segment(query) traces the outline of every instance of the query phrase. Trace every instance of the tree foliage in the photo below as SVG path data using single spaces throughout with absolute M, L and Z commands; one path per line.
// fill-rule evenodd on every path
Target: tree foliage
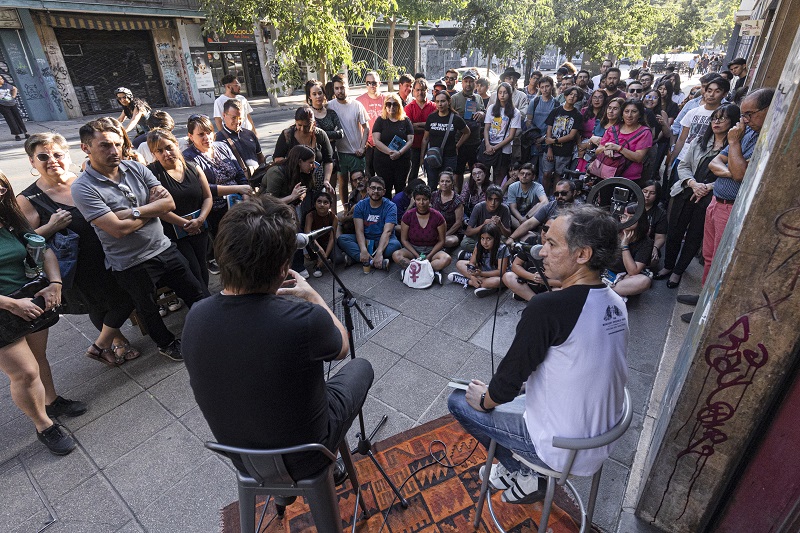
M 316 68 L 324 70 L 327 63 L 336 68 L 353 66 L 352 51 L 346 39 L 348 27 L 355 26 L 370 29 L 379 15 L 397 7 L 394 0 L 301 0 L 274 2 L 263 2 L 255 0 L 228 0 L 224 3 L 217 0 L 200 0 L 206 16 L 205 30 L 223 33 L 240 28 L 251 27 L 253 19 L 266 20 L 275 26 L 278 34 L 272 36 L 277 53 L 291 62 L 305 61 Z
M 691 52 L 700 47 L 704 42 L 711 40 L 719 44 L 726 40 L 733 25 L 733 16 L 739 4 L 738 0 L 709 0 L 701 2 L 694 0 L 668 0 L 660 6 L 661 20 L 648 49 L 651 54 L 663 53 L 678 49 Z

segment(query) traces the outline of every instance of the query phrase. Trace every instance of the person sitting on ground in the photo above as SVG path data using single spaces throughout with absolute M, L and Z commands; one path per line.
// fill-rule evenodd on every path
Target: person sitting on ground
M 562 179 L 556 184 L 556 188 L 554 193 L 555 199 L 550 202 L 536 211 L 533 216 L 529 217 L 514 231 L 506 242 L 510 246 L 516 241 L 522 240 L 527 241 L 530 236 L 530 233 L 546 221 L 556 217 L 559 211 L 571 205 L 575 202 L 576 194 L 576 188 L 575 183 L 570 180 Z
M 392 259 L 404 269 L 408 267 L 410 260 L 426 258 L 430 261 L 437 280 L 442 283 L 441 271 L 451 263 L 451 257 L 444 250 L 447 226 L 444 216 L 436 210 L 431 208 L 431 191 L 427 185 L 420 183 L 413 191 L 415 209 L 409 209 L 403 216 L 401 222 L 401 242 L 403 247 L 392 254 Z
M 367 186 L 367 180 L 365 171 L 361 170 L 352 170 L 349 177 L 351 190 L 348 200 L 343 203 L 343 210 L 337 214 L 339 234 L 355 234 L 355 227 L 353 221 L 353 214 L 356 204 L 360 201 L 368 197 Z
M 449 281 L 462 284 L 465 289 L 470 286 L 475 288 L 474 293 L 479 298 L 487 296 L 496 292 L 503 286 L 502 277 L 507 270 L 510 254 L 506 245 L 502 243 L 502 235 L 500 226 L 490 221 L 479 228 L 479 240 L 469 258 L 461 259 L 456 263 L 457 272 L 451 272 L 448 276 Z
M 504 176 L 500 185 L 502 190 L 504 194 L 504 199 L 508 194 L 508 190 L 511 185 L 519 181 L 519 171 L 522 165 L 518 161 L 514 161 L 510 165 L 506 176 Z
M 502 191 L 498 185 L 490 185 L 486 192 L 486 200 L 478 204 L 472 211 L 468 225 L 465 231 L 465 236 L 461 244 L 461 248 L 464 253 L 459 253 L 458 259 L 463 259 L 468 258 L 465 254 L 471 253 L 477 242 L 476 240 L 481 231 L 481 227 L 488 223 L 493 223 L 498 227 L 503 237 L 507 237 L 511 235 L 511 216 L 509 208 L 502 203 Z
M 508 190 L 508 206 L 511 212 L 512 218 L 512 228 L 516 229 L 522 223 L 533 216 L 537 210 L 547 204 L 548 200 L 543 187 L 540 183 L 533 181 L 534 175 L 533 165 L 530 163 L 525 163 L 520 168 L 518 173 L 519 181 L 511 185 Z
M 620 231 L 621 254 L 614 265 L 610 266 L 608 270 L 608 276 L 611 287 L 617 294 L 624 297 L 641 294 L 649 289 L 652 284 L 652 275 L 645 269 L 650 262 L 652 255 L 653 241 L 648 237 L 649 227 L 649 222 L 646 216 L 642 215 L 635 225 Z M 620 218 L 620 223 L 625 223 L 633 217 L 638 207 L 636 203 L 629 203 Z
M 368 197 L 356 204 L 353 215 L 354 219 L 355 235 L 343 234 L 337 240 L 340 247 L 351 261 L 361 263 L 365 268 L 369 266 L 379 269 L 389 269 L 389 259 L 395 251 L 401 248 L 401 244 L 394 234 L 394 229 L 397 222 L 397 209 L 394 203 L 384 197 L 385 187 L 383 180 L 379 177 L 374 176 L 369 179 Z
M 308 212 L 305 218 L 304 229 L 305 233 L 310 233 L 315 230 L 327 227 L 332 227 L 331 231 L 320 236 L 315 241 L 318 246 L 317 257 L 312 257 L 315 261 L 313 276 L 319 278 L 323 275 L 322 264 L 325 259 L 330 260 L 335 262 L 335 239 L 338 223 L 337 218 L 330 209 L 333 203 L 333 197 L 328 191 L 321 191 L 316 194 L 314 202 L 314 209 Z
M 648 264 L 648 268 L 657 269 L 661 256 L 661 250 L 666 241 L 666 237 L 668 224 L 666 211 L 659 206 L 657 201 L 661 196 L 660 183 L 655 180 L 647 180 L 642 185 L 642 190 L 645 201 L 645 213 L 642 215 L 648 219 L 649 227 L 648 236 L 654 243 L 651 262 Z
M 403 190 L 394 195 L 391 199 L 393 203 L 397 206 L 398 217 L 402 218 L 402 217 L 411 205 L 413 198 L 413 192 L 419 185 L 427 183 L 420 178 L 415 178 L 410 180 Z
M 515 300 L 528 302 L 535 295 L 547 291 L 547 287 L 544 284 L 543 279 L 529 253 L 523 249 L 514 256 L 510 266 L 510 271 L 505 273 L 503 276 L 504 285 L 510 289 Z M 540 242 L 545 242 L 547 231 L 549 227 L 547 223 L 541 225 L 541 233 L 539 239 Z M 560 280 L 550 279 L 545 276 L 545 278 L 552 289 L 561 288 Z M 548 219 L 548 224 L 555 219 Z M 539 267 L 543 269 L 540 261 Z
M 454 175 L 451 170 L 447 169 L 439 173 L 439 188 L 432 193 L 431 202 L 431 207 L 441 213 L 444 217 L 447 225 L 447 229 L 445 235 L 445 249 L 451 249 L 458 246 L 463 235 L 463 231 L 464 223 L 463 219 L 464 213 L 464 207 L 460 196 L 456 194 L 453 188 L 454 184 Z
M 333 167 L 333 148 L 325 131 L 318 127 L 313 109 L 309 106 L 303 106 L 296 109 L 293 125 L 283 130 L 277 139 L 273 156 L 273 161 L 278 163 L 288 156 L 289 151 L 295 146 L 302 145 L 310 148 L 315 154 L 315 160 L 317 164 L 313 170 L 313 190 L 329 190 L 323 184 L 330 184 Z
M 216 440 L 224 445 L 264 449 L 319 443 L 335 453 L 366 399 L 375 374 L 368 360 L 361 358 L 351 360 L 326 381 L 323 362 L 345 359 L 349 349 L 346 329 L 317 292 L 296 272 L 289 269 L 296 247 L 296 216 L 291 207 L 273 197 L 263 195 L 234 206 L 221 223 L 215 244 L 220 266 L 223 289 L 192 309 L 186 318 L 184 330 L 186 365 L 194 397 Z M 318 453 L 287 455 L 285 463 L 288 474 L 295 480 L 314 476 L 329 465 L 328 460 Z M 234 454 L 230 459 L 240 472 L 246 471 L 240 457 Z
M 486 191 L 491 184 L 489 177 L 489 169 L 483 164 L 479 162 L 473 166 L 470 176 L 467 179 L 460 194 L 461 202 L 464 207 L 465 222 L 468 222 L 469 217 L 476 206 L 481 202 L 485 201 L 485 195 Z

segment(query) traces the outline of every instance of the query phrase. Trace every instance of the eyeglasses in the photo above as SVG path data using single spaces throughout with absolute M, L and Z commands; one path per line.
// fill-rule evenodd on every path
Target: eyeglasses
M 629 89 L 628 92 L 631 93 L 640 93 L 644 92 L 644 89 L 642 88 L 638 88 L 640 89 Z
M 767 109 L 765 106 L 754 111 L 748 112 L 742 112 L 740 116 L 743 120 L 744 119 L 750 120 L 752 116 L 753 115 Z
M 41 162 L 48 162 L 51 158 L 56 161 L 60 161 L 67 157 L 65 153 L 56 152 L 52 154 L 42 153 L 36 154 L 36 159 Z
M 716 117 L 711 120 L 712 123 L 721 123 L 727 121 L 725 120 L 730 120 L 726 117 Z
M 400 106 L 397 102 L 389 101 L 391 102 L 386 102 L 385 107 L 389 108 L 392 107 L 400 107 Z
M 650 95 L 643 98 L 647 101 L 652 101 L 657 100 L 657 97 L 652 95 Z
M 139 205 L 138 199 L 132 191 L 127 185 L 121 183 L 117 187 L 123 194 L 127 200 L 128 200 L 132 207 L 138 207 Z
M 365 81 L 365 84 L 368 86 L 377 86 L 378 84 L 378 82 L 374 81 Z
M 566 197 L 570 194 L 569 191 L 555 191 L 554 194 L 554 196 L 558 197 L 562 196 Z
M 444 80 L 451 81 L 456 81 L 457 79 L 457 77 L 452 77 L 446 76 L 445 75 Z
M 384 187 L 376 186 L 370 186 L 369 189 L 371 191 L 378 192 L 382 192 L 385 190 Z

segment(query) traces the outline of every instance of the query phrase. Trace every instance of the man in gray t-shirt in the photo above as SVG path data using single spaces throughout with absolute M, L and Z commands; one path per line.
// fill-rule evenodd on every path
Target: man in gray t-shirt
M 93 225 L 105 252 L 106 264 L 112 271 L 120 286 L 129 293 L 136 307 L 137 315 L 158 347 L 161 354 L 173 360 L 182 361 L 180 343 L 164 324 L 155 301 L 155 288 L 159 284 L 171 287 L 189 306 L 208 295 L 208 290 L 193 276 L 186 260 L 165 235 L 159 217 L 175 209 L 174 200 L 149 169 L 137 162 L 121 160 L 122 139 L 121 132 L 114 124 L 106 119 L 97 119 L 80 128 L 81 147 L 90 156 L 85 170 L 70 188 L 76 206 L 87 221 Z

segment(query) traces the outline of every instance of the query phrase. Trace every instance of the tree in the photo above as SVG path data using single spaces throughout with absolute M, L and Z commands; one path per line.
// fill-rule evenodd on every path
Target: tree
M 239 28 L 252 26 L 252 20 L 266 20 L 276 28 L 273 42 L 278 56 L 284 64 L 289 63 L 295 65 L 301 60 L 316 68 L 324 81 L 328 65 L 335 69 L 352 66 L 353 62 L 352 51 L 346 39 L 348 26 L 356 26 L 370 29 L 379 13 L 383 13 L 395 7 L 395 0 L 318 0 L 278 2 L 263 2 L 255 0 L 230 0 L 223 2 L 216 0 L 200 0 L 206 17 L 205 31 L 227 32 Z
M 709 0 L 702 2 L 694 0 L 669 0 L 660 7 L 662 17 L 659 25 L 659 29 L 648 48 L 650 54 L 666 53 L 678 48 L 690 52 L 697 50 L 704 42 L 724 36 L 723 43 L 733 25 L 733 15 L 740 3 L 733 0 Z

